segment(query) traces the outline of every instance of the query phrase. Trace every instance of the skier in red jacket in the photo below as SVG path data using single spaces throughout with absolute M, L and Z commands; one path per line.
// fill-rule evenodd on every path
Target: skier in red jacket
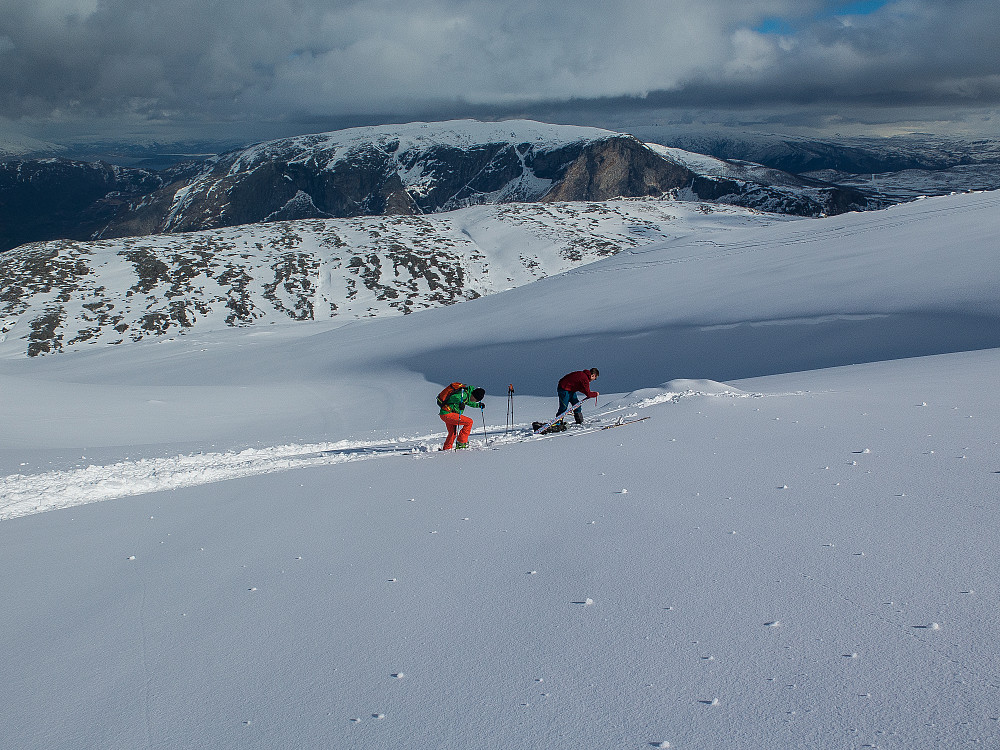
M 587 399 L 597 397 L 599 392 L 590 390 L 590 383 L 598 378 L 600 372 L 596 367 L 591 369 L 578 371 L 567 374 L 560 379 L 557 386 L 557 392 L 559 399 L 559 407 L 556 415 L 563 414 L 569 409 L 570 405 L 578 405 L 577 391 L 583 393 Z M 574 417 L 577 424 L 583 424 L 582 407 L 577 407 L 574 411 Z

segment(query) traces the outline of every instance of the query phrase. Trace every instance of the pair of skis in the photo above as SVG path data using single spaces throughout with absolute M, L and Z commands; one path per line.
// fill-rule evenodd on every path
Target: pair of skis
M 545 434 L 533 435 L 533 440 L 542 440 L 557 437 L 560 435 L 573 436 L 580 436 L 600 431 L 637 423 L 650 419 L 649 415 L 636 418 L 620 418 L 614 422 L 608 424 L 591 426 L 585 425 L 577 429 L 570 429 L 565 431 Z
M 583 401 L 578 404 L 572 405 L 549 422 L 533 430 L 533 435 L 538 435 L 543 434 L 553 425 L 583 404 Z M 644 421 L 650 417 L 646 416 L 637 418 L 620 417 L 614 422 L 610 424 L 597 426 L 597 429 L 608 429 L 638 422 Z M 578 432 L 573 434 L 580 434 Z

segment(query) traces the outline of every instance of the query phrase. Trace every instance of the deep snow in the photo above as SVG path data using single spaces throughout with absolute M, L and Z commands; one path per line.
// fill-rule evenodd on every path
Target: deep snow
M 618 256 L 494 296 L 400 318 L 228 330 L 34 359 L 2 359 L 0 462 L 0 633 L 0 735 L 10 747 L 588 748 L 953 747 L 994 742 L 1000 722 L 996 555 L 1000 417 L 1000 266 L 996 262 L 1000 193 L 923 200 L 889 210 L 682 238 Z M 588 418 L 651 417 L 617 428 L 531 439 L 523 425 L 555 413 L 554 383 L 565 371 L 600 366 L 600 404 L 586 404 Z M 453 378 L 486 386 L 488 447 L 478 413 L 474 451 L 438 453 L 442 433 L 432 396 Z M 507 383 L 514 383 L 516 434 L 503 434 Z

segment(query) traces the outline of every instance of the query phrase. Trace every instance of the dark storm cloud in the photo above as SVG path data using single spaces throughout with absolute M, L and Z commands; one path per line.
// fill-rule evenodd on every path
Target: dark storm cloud
M 579 109 L 758 106 L 992 104 L 1000 100 L 1000 4 L 994 0 L 899 0 L 856 2 L 829 0 L 573 0 L 537 0 L 531 4 L 506 0 L 207 0 L 0 0 L 0 118 L 46 123 L 118 122 L 123 128 L 136 123 L 235 123 L 363 118 L 382 111 L 395 117 L 530 112 L 566 102 Z

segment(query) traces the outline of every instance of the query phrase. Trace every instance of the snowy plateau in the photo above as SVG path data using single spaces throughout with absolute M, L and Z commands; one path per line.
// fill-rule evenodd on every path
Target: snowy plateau
M 23 304 L 59 306 L 65 322 L 99 314 L 136 316 L 142 297 L 210 300 L 183 336 L 172 329 L 111 345 L 109 330 L 30 358 L 20 322 L 10 322 L 0 352 L 0 634 L 0 745 L 13 748 L 409 748 L 534 750 L 991 747 L 1000 735 L 1000 518 L 1000 394 L 1000 192 L 982 192 L 918 200 L 877 211 L 796 220 L 734 209 L 713 213 L 653 200 L 506 208 L 485 205 L 400 225 L 291 223 L 209 235 L 227 252 L 271 268 L 289 231 L 323 252 L 324 304 L 352 305 L 351 314 L 295 320 L 251 284 L 246 299 L 267 315 L 232 326 L 209 273 L 190 274 L 191 285 L 151 271 L 142 292 L 123 245 L 80 245 L 66 273 L 85 285 L 31 290 Z M 330 236 L 370 237 L 385 230 L 413 245 L 424 230 L 474 265 L 478 296 L 401 311 L 370 289 L 349 300 Z M 468 451 L 438 452 L 444 437 L 433 396 L 454 379 L 487 389 Z M 555 383 L 567 371 L 600 367 L 583 426 L 535 437 L 529 424 L 556 415 Z M 201 233 L 146 240 L 150 257 L 194 252 Z M 292 310 L 302 295 L 277 285 L 271 295 Z M 566 257 L 588 235 L 596 242 L 578 257 Z

